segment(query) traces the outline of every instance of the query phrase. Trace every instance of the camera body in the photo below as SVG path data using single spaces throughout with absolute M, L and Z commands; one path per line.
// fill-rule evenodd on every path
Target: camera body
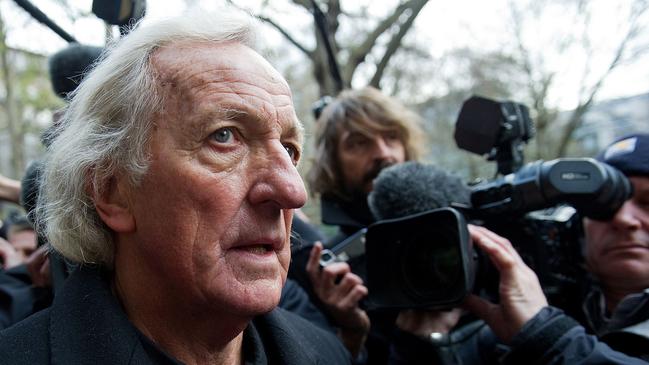
M 466 222 L 463 215 L 453 208 L 441 208 L 404 217 L 376 222 L 368 228 L 367 234 L 366 255 L 368 296 L 366 304 L 368 308 L 447 308 L 459 305 L 472 290 L 475 276 L 475 262 Z
M 369 293 L 365 304 L 369 308 L 448 308 L 456 306 L 471 292 L 491 297 L 497 297 L 498 273 L 485 256 L 472 250 L 466 220 L 484 226 L 509 239 L 530 267 L 536 271 L 549 299 L 568 300 L 564 289 L 576 294 L 583 268 L 580 249 L 582 216 L 603 220 L 610 219 L 632 194 L 631 184 L 623 174 L 612 167 L 589 158 L 565 158 L 522 165 L 522 144 L 534 134 L 526 107 L 512 102 L 500 103 L 481 98 L 472 98 L 463 106 L 458 123 L 464 130 L 455 133 L 456 140 L 469 137 L 469 142 L 458 140 L 458 147 L 467 146 L 496 160 L 501 177 L 473 187 L 470 193 L 471 203 L 426 211 L 404 217 L 377 221 L 358 236 L 365 236 L 365 245 L 349 245 L 359 237 L 352 237 L 345 247 L 346 256 L 365 257 L 360 271 L 365 272 Z M 398 201 L 411 202 L 425 196 L 434 202 L 436 197 L 425 192 L 441 188 L 430 180 L 421 185 L 414 181 L 387 189 Z M 360 256 L 358 251 L 350 247 L 363 247 L 366 253 Z M 486 136 L 491 146 L 486 146 L 479 135 Z M 481 126 L 475 118 L 482 118 L 489 122 Z M 466 126 L 479 129 L 478 133 L 468 132 Z M 414 190 L 404 187 L 422 185 Z M 375 181 L 375 190 L 380 179 L 380 175 Z M 336 252 L 336 260 L 342 256 Z
M 590 158 L 563 158 L 550 161 L 537 161 L 526 165 L 516 172 L 494 180 L 474 186 L 471 193 L 472 213 L 480 218 L 498 215 L 520 216 L 528 212 L 546 208 L 563 203 L 568 204 L 576 208 L 582 216 L 603 220 L 610 219 L 632 194 L 632 187 L 629 181 L 621 172 L 610 166 Z
M 355 273 L 363 277 L 368 288 L 368 296 L 364 303 L 366 309 L 413 308 L 447 308 L 459 305 L 472 290 L 475 273 L 475 262 L 466 222 L 462 213 L 452 208 L 440 208 L 399 218 L 379 221 L 359 231 L 342 242 L 328 250 L 323 250 L 319 264 L 324 267 L 335 262 L 348 262 L 353 268 Z

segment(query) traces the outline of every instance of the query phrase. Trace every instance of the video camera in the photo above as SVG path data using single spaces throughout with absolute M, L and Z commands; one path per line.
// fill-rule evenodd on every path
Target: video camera
M 465 185 L 439 177 L 439 171 L 430 170 L 433 177 L 422 183 L 424 174 L 417 175 L 398 165 L 383 170 L 374 183 L 374 189 L 370 196 L 370 208 L 376 199 L 393 200 L 383 204 L 385 213 L 397 212 L 397 217 L 378 214 L 377 222 L 327 252 L 323 265 L 336 261 L 348 261 L 365 253 L 366 284 L 369 294 L 365 305 L 370 309 L 399 308 L 449 308 L 459 305 L 469 293 L 478 292 L 489 297 L 497 296 L 498 273 L 483 256 L 473 251 L 466 225 L 468 220 L 484 226 L 509 239 L 529 266 L 536 272 L 550 302 L 560 306 L 571 299 L 564 295 L 566 286 L 577 285 L 584 267 L 580 266 L 581 215 L 597 219 L 610 219 L 632 194 L 631 184 L 622 173 L 607 165 L 588 158 L 567 158 L 523 164 L 522 145 L 533 136 L 533 126 L 526 107 L 512 102 L 500 103 L 486 99 L 473 97 L 464 104 L 458 120 L 455 136 L 458 146 L 487 154 L 489 158 L 498 162 L 498 170 L 506 175 L 472 187 L 469 192 L 470 204 L 458 201 L 456 192 L 450 188 L 447 200 L 440 199 L 436 190 L 446 189 L 445 185 Z M 397 204 L 418 206 L 412 209 Z M 382 191 L 383 180 L 388 189 Z M 397 177 L 388 180 L 390 174 Z M 481 124 L 479 118 L 487 122 Z

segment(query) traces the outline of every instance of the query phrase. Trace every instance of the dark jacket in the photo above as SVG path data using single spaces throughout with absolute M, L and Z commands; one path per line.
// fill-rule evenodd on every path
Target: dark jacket
M 176 360 L 167 355 L 137 330 L 128 319 L 116 298 L 112 295 L 107 276 L 94 269 L 86 267 L 75 271 L 68 279 L 64 288 L 56 297 L 52 306 L 0 333 L 0 364 L 59 364 L 63 365 L 76 364 L 100 365 L 105 364 L 178 364 Z M 244 332 L 244 359 L 247 364 L 350 364 L 349 354 L 335 336 L 312 325 L 303 319 L 281 309 L 277 309 L 269 313 L 255 318 Z
M 626 364 L 648 364 L 640 359 L 630 357 L 613 349 L 593 336 L 586 333 L 585 329 L 557 308 L 546 307 L 530 320 L 512 340 L 510 347 L 498 343 L 493 333 L 485 326 L 476 327 L 477 331 L 470 337 L 459 340 L 459 336 L 453 336 L 448 343 L 435 344 L 412 336 L 404 340 L 395 342 L 391 354 L 391 365 L 403 364 L 424 365 L 450 364 L 493 365 L 497 364 L 510 365 L 524 364 L 529 365 L 542 364 L 567 365 Z
M 611 314 L 606 309 L 604 294 L 595 286 L 590 292 L 583 304 L 584 321 L 588 326 L 587 328 L 599 338 L 613 348 L 624 353 L 649 361 L 649 288 L 644 291 L 626 296 L 616 307 Z
M 31 278 L 25 265 L 20 265 L 5 271 L 0 269 L 0 330 L 4 329 L 17 322 L 50 305 L 52 300 L 52 294 L 50 289 L 35 287 L 32 284 Z
M 325 242 L 325 247 L 330 247 L 342 241 L 353 234 L 375 222 L 375 220 L 371 213 L 366 198 L 350 201 L 344 201 L 326 197 L 321 197 L 321 214 L 323 223 L 329 225 L 338 226 L 338 231 L 335 236 Z

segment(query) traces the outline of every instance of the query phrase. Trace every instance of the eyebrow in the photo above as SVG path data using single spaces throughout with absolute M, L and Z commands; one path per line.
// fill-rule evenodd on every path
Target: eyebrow
M 236 108 L 218 106 L 207 111 L 201 116 L 200 120 L 208 120 L 216 118 L 224 120 L 238 120 L 263 119 L 258 115 L 254 115 L 244 110 Z M 283 129 L 281 136 L 284 138 L 297 138 L 301 144 L 304 140 L 304 131 L 303 124 L 297 119 L 291 121 L 291 125 L 287 128 Z M 205 124 L 199 123 L 203 126 Z

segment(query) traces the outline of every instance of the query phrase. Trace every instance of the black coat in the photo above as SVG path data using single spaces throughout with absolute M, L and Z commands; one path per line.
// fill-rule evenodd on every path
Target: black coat
M 489 328 L 483 325 L 475 326 L 476 331 L 470 330 L 458 336 L 452 336 L 446 343 L 434 344 L 404 333 L 401 334 L 401 339 L 393 342 L 390 365 L 466 364 L 481 365 L 553 364 L 558 365 L 648 365 L 645 361 L 614 350 L 594 336 L 587 334 L 584 328 L 557 308 L 545 307 L 516 334 L 509 346 L 499 343 Z
M 59 364 L 63 365 L 80 364 L 96 365 L 109 364 L 175 364 L 179 363 L 159 349 L 139 332 L 128 319 L 117 300 L 111 293 L 108 281 L 97 269 L 84 268 L 76 271 L 71 275 L 62 291 L 56 296 L 52 306 L 1 332 L 0 337 L 0 364 L 24 365 L 43 364 Z M 335 336 L 314 326 L 301 318 L 283 310 L 277 309 L 268 314 L 254 318 L 244 333 L 244 359 L 247 364 L 258 363 L 281 364 L 350 364 L 349 354 Z

